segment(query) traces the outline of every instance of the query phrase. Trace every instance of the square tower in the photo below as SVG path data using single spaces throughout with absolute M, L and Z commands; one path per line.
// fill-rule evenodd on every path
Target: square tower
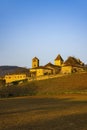
M 32 60 L 32 68 L 40 67 L 39 66 L 39 59 L 36 57 L 35 56 Z
M 54 61 L 54 64 L 58 66 L 62 66 L 64 60 L 63 59 L 60 54 L 59 54 Z

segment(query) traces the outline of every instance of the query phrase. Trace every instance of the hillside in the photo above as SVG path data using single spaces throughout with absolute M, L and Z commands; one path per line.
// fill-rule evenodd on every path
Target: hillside
M 81 74 L 77 74 L 65 75 L 66 76 L 56 78 L 39 81 L 25 82 L 21 84 L 17 85 L 18 84 L 15 84 L 11 86 L 4 86 L 4 88 L 1 84 L 0 91 L 0 97 L 10 97 L 25 96 L 29 96 L 27 95 L 34 96 L 57 96 L 61 94 L 87 94 L 87 73 L 81 73 L 83 74 L 79 73 Z
M 29 74 L 29 69 L 23 67 L 13 66 L 0 66 L 0 76 L 4 76 L 6 74 L 13 74 L 16 73 L 14 74 L 23 73 Z
M 87 73 L 83 73 L 81 74 L 77 74 L 67 75 L 62 77 L 51 79 L 41 81 L 37 81 L 33 83 L 34 85 L 34 87 L 35 85 L 37 89 L 36 92 L 37 90 L 37 95 L 57 95 L 63 93 L 67 93 L 65 94 L 70 93 L 87 93 Z

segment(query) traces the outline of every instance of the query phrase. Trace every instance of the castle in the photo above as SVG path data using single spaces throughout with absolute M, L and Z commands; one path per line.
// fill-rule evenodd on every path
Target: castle
M 31 77 L 34 77 L 46 75 L 55 75 L 60 73 L 64 74 L 68 74 L 78 72 L 83 72 L 84 70 L 84 66 L 83 62 L 82 62 L 78 59 L 77 59 L 74 57 L 68 57 L 68 58 L 65 62 L 63 59 L 60 54 L 54 59 L 54 64 L 50 63 L 50 62 L 47 64 L 43 66 L 40 66 L 39 63 L 39 59 L 36 57 L 35 56 L 32 60 L 32 68 L 30 69 Z
M 31 79 L 38 77 L 44 76 L 45 77 L 49 75 L 52 75 L 53 77 L 58 74 L 58 75 L 61 74 L 69 74 L 79 72 L 84 72 L 84 63 L 78 59 L 74 57 L 70 57 L 72 56 L 68 57 L 68 58 L 65 62 L 59 53 L 59 55 L 54 59 L 54 64 L 50 63 L 50 62 L 43 66 L 40 66 L 40 62 L 38 58 L 36 57 L 35 56 L 32 60 L 32 67 L 33 68 L 29 69 L 30 75 L 30 77 L 27 77 L 25 73 L 23 74 L 9 74 L 5 75 L 3 79 L 5 80 L 7 84 L 10 83 L 17 81 L 19 81 L 17 82 L 23 81 L 30 78 L 31 76 Z

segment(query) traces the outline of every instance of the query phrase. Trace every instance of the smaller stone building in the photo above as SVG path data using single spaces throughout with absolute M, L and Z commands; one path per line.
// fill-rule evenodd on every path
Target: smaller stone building
M 15 81 L 19 81 L 27 79 L 27 78 L 26 74 L 7 74 L 9 75 L 5 75 L 4 79 L 6 82 L 7 83 L 11 83 Z
M 49 75 L 52 74 L 52 69 L 43 67 L 44 66 L 38 66 L 40 67 L 32 68 L 30 69 L 31 77 L 36 77 L 45 75 Z
M 52 69 L 52 74 L 56 74 L 60 73 L 61 69 L 61 67 L 57 65 L 53 65 L 53 64 L 49 62 L 49 63 L 44 66 L 45 68 L 49 68 Z
M 62 65 L 61 72 L 61 73 L 65 74 L 69 74 L 73 72 L 73 67 L 70 65 L 64 65 L 63 67 Z
M 83 72 L 84 70 L 84 64 L 79 60 L 74 57 L 72 57 L 70 56 L 64 63 L 62 66 L 61 71 L 61 73 L 66 74 L 78 72 Z

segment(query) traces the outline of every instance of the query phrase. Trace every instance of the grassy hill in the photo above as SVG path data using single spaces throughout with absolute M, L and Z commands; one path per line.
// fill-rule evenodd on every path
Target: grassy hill
M 51 79 L 43 80 L 44 81 L 39 80 L 41 81 L 26 82 L 22 84 L 9 86 L 3 87 L 0 88 L 0 97 L 4 97 L 17 96 L 24 96 L 29 95 L 33 96 L 31 95 L 38 96 L 56 96 L 60 94 L 87 94 L 87 73 L 80 73 L 82 74 L 78 74 L 64 75 L 66 76 Z
M 49 130 L 87 130 L 87 73 L 83 73 L 85 74 L 74 74 L 58 78 L 50 79 L 41 81 L 37 81 L 28 83 L 27 82 L 18 86 L 11 86 L 3 87 L 2 92 L 2 96 L 16 96 L 31 95 L 33 96 L 20 97 L 12 98 L 0 99 L 0 130 Z
M 13 66 L 0 66 L 0 76 L 2 77 L 7 74 L 15 74 L 24 73 L 28 75 L 29 75 L 29 69 L 23 67 Z
M 87 93 L 87 73 L 83 73 L 81 74 L 73 74 L 57 78 L 51 79 L 40 81 L 34 82 L 34 85 L 37 86 L 37 94 L 46 95 L 55 95 L 63 93 L 67 93 L 65 94 L 70 93 Z

